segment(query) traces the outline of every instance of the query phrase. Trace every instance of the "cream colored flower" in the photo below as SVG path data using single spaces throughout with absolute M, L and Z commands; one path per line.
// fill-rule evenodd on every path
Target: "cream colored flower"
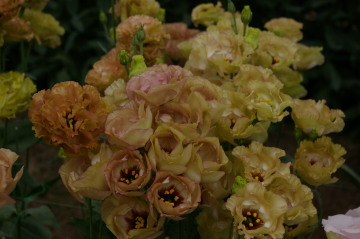
M 295 19 L 281 17 L 283 18 L 276 18 L 269 21 L 265 23 L 265 28 L 279 36 L 287 38 L 295 42 L 296 42 L 302 39 L 303 35 L 301 31 L 303 24 L 294 20 Z
M 93 152 L 89 151 L 86 154 L 82 154 L 74 156 L 70 156 L 59 169 L 59 173 L 63 182 L 63 183 L 73 197 L 82 203 L 84 197 L 93 199 L 98 200 L 103 200 L 111 194 L 110 188 L 108 186 L 105 179 L 104 171 L 109 160 L 113 153 L 113 151 L 107 144 L 102 144 L 99 148 Z
M 271 238 L 282 238 L 285 231 L 283 224 L 284 219 L 284 215 L 287 210 L 287 203 L 282 197 L 270 191 L 268 191 L 262 186 L 260 182 L 250 182 L 238 190 L 236 194 L 232 195 L 226 202 L 225 206 L 231 213 L 234 218 L 234 222 L 236 226 L 237 230 L 240 235 L 244 235 L 245 239 L 250 239 L 255 237 L 259 237 L 267 235 L 271 236 Z
M 153 121 L 153 116 L 149 106 L 145 106 L 145 104 L 143 101 L 138 103 L 133 102 L 129 102 L 129 104 L 109 114 L 106 121 L 105 126 L 105 133 L 107 136 L 110 143 L 113 144 L 125 147 L 129 149 L 135 149 L 140 148 L 145 146 L 150 137 L 153 133 L 152 123 Z
M 295 56 L 295 60 L 293 64 L 294 69 L 297 70 L 307 70 L 312 68 L 318 65 L 320 65 L 324 63 L 324 57 L 321 52 L 323 48 L 321 47 L 309 47 L 305 45 L 301 44 L 298 44 L 298 49 Z
M 298 236 L 302 234 L 306 234 L 312 231 L 316 225 L 317 220 L 313 219 L 317 217 L 317 211 L 315 207 L 312 202 L 313 194 L 310 188 L 302 184 L 299 178 L 292 174 L 290 177 L 279 177 L 273 180 L 271 184 L 267 186 L 267 189 L 279 195 L 287 201 L 288 209 L 285 214 L 284 223 L 286 231 L 285 238 Z
M 169 126 L 165 125 L 160 125 L 151 137 L 148 152 L 148 156 L 151 164 L 154 169 L 170 171 L 176 174 L 181 174 L 187 171 L 187 165 L 191 158 L 193 149 L 193 145 L 189 143 L 190 139 L 180 131 Z
M 331 178 L 332 174 L 345 162 L 345 159 L 341 157 L 346 154 L 346 150 L 342 146 L 338 144 L 334 144 L 329 137 L 324 136 L 320 138 L 313 142 L 305 140 L 301 142 L 299 147 L 296 152 L 295 157 L 295 161 L 293 167 L 299 176 L 307 183 L 314 186 L 320 186 L 318 185 L 333 183 L 337 181 L 337 178 Z
M 240 175 L 244 177 L 248 182 L 259 181 L 263 186 L 269 185 L 272 181 L 278 177 L 290 177 L 290 164 L 282 164 L 279 158 L 285 156 L 285 151 L 278 148 L 265 146 L 259 142 L 253 141 L 248 147 L 242 146 L 238 146 L 233 149 L 232 154 L 235 158 L 233 160 L 233 169 L 236 175 Z
M 326 104 L 326 100 L 321 100 L 317 102 L 313 100 L 305 100 L 295 99 L 292 108 L 292 112 L 291 116 L 295 123 L 297 127 L 301 129 L 304 133 L 309 134 L 314 130 L 317 134 L 319 136 L 325 135 L 334 132 L 339 132 L 343 129 L 345 124 L 343 118 L 345 117 L 344 113 L 340 110 L 336 109 L 330 109 Z
M 249 109 L 250 108 L 256 109 L 257 120 L 268 120 L 274 122 L 279 122 L 286 116 L 289 114 L 285 109 L 292 105 L 292 97 L 281 92 L 283 85 L 279 79 L 275 76 L 271 70 L 260 66 L 256 66 L 245 64 L 240 67 L 240 73 L 233 78 L 233 83 L 237 92 L 241 92 L 250 103 Z
M 187 169 L 184 175 L 190 178 L 199 183 L 210 183 L 219 181 L 222 176 L 223 178 L 225 172 L 219 169 L 223 166 L 228 163 L 228 159 L 220 143 L 218 138 L 214 137 L 203 137 L 201 138 L 196 138 L 191 142 L 193 146 L 192 158 L 188 164 Z
M 28 108 L 31 100 L 31 95 L 36 91 L 36 87 L 30 78 L 26 77 L 25 74 L 17 72 L 7 72 L 0 74 L 0 87 L 1 91 L 0 96 L 0 118 L 14 118 L 17 113 L 24 111 Z
M 4 205 L 11 204 L 15 203 L 15 201 L 9 197 L 9 195 L 15 188 L 17 183 L 20 179 L 23 173 L 23 166 L 16 174 L 14 178 L 12 175 L 12 169 L 13 165 L 17 159 L 18 155 L 10 150 L 9 149 L 1 148 L 0 151 L 0 208 L 4 206 Z
M 149 206 L 147 202 L 141 198 L 137 197 L 132 197 L 121 196 L 117 197 L 109 197 L 105 199 L 102 205 L 101 212 L 102 219 L 105 223 L 108 229 L 119 239 L 154 239 L 161 235 L 162 233 L 161 229 L 164 223 L 164 218 L 158 218 L 158 214 L 150 215 L 149 210 Z
M 117 109 L 121 108 L 127 104 L 128 102 L 128 97 L 126 93 L 126 84 L 124 79 L 119 79 L 115 81 L 105 89 L 103 99 L 109 108 L 113 111 Z

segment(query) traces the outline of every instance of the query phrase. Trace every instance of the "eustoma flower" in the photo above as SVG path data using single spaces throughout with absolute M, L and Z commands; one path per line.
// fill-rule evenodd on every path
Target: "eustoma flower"
M 83 148 L 95 148 L 98 144 L 100 138 L 100 134 L 104 131 L 104 125 L 107 114 L 106 106 L 95 87 L 87 85 L 82 86 L 75 82 L 64 82 L 56 84 L 51 90 L 43 90 L 37 93 L 33 96 L 32 103 L 29 110 L 29 116 L 37 137 L 43 137 L 49 144 L 59 146 L 73 153 L 77 153 Z
M 156 173 L 156 177 L 152 185 L 149 189 L 147 193 L 147 198 L 151 205 L 151 210 L 153 214 L 157 211 L 163 216 L 171 218 L 176 220 L 180 220 L 182 215 L 188 214 L 196 209 L 200 201 L 201 197 L 201 192 L 199 184 L 186 177 L 181 176 L 177 176 L 170 172 L 164 171 L 160 171 Z
M 15 188 L 17 183 L 20 179 L 23 173 L 23 168 L 21 168 L 16 174 L 14 178 L 12 175 L 12 167 L 18 157 L 18 155 L 10 150 L 9 149 L 1 148 L 0 151 L 0 207 L 5 206 L 3 205 L 15 203 L 15 201 L 9 197 L 9 195 Z

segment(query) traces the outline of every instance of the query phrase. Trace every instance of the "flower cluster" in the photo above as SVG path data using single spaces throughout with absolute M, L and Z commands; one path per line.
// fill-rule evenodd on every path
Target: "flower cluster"
M 201 238 L 221 238 L 238 234 L 247 238 L 291 238 L 310 232 L 317 222 L 317 212 L 312 202 L 313 194 L 309 186 L 335 182 L 331 176 L 344 161 L 345 150 L 335 143 L 325 134 L 342 131 L 344 114 L 339 110 L 330 110 L 323 102 L 295 99 L 305 95 L 306 91 L 302 84 L 302 72 L 322 63 L 323 57 L 318 47 L 308 47 L 296 42 L 302 38 L 301 24 L 291 19 L 275 19 L 265 25 L 266 31 L 247 26 L 249 13 L 227 12 L 218 5 L 207 4 L 196 7 L 192 15 L 195 25 L 200 24 L 208 28 L 203 32 L 187 29 L 183 24 L 165 25 L 155 18 L 161 11 L 155 1 L 122 1 L 116 5 L 116 13 L 122 20 L 116 30 L 117 46 L 96 63 L 85 79 L 88 85 L 82 86 L 74 82 L 59 83 L 49 90 L 43 90 L 34 95 L 29 113 L 37 136 L 42 137 L 50 144 L 64 148 L 67 158 L 59 172 L 65 186 L 78 201 L 88 198 L 102 201 L 102 219 L 117 238 L 155 238 L 162 234 L 165 219 L 182 220 L 191 212 L 201 209 L 196 219 Z M 281 161 L 287 152 L 279 148 L 265 145 L 270 125 L 282 121 L 290 112 L 295 124 L 305 137 L 297 149 L 294 163 Z M 130 75 L 127 67 L 132 57 Z M 137 50 L 136 41 L 143 45 Z M 140 13 L 149 15 L 134 15 Z
M 0 3 L 0 47 L 6 42 L 23 41 L 21 40 L 31 41 L 43 45 L 54 48 L 61 44 L 60 36 L 64 34 L 64 30 L 52 15 L 42 12 L 47 3 L 47 0 L 41 0 L 37 1 L 29 0 L 1 0 Z

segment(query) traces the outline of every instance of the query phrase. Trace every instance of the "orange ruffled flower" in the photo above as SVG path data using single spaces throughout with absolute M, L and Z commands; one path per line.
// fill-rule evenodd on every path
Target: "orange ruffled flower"
M 107 111 L 106 106 L 95 87 L 87 85 L 82 86 L 76 82 L 69 82 L 57 83 L 51 90 L 43 90 L 35 94 L 32 99 L 32 103 L 29 110 L 29 116 L 37 137 L 43 137 L 49 144 L 62 147 L 67 150 L 73 153 L 78 153 L 81 148 L 95 148 L 98 144 L 99 137 L 104 132 L 104 125 L 107 115 Z
M 8 20 L 12 18 L 13 17 L 15 17 L 20 9 L 21 5 L 24 1 L 25 0 L 0 0 L 0 22 Z

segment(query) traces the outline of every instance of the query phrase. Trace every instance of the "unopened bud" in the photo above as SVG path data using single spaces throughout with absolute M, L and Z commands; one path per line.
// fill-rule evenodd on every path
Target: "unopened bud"
M 227 9 L 229 12 L 234 14 L 236 12 L 236 8 L 234 4 L 231 0 L 228 0 Z
M 136 34 L 137 41 L 141 43 L 145 41 L 146 36 L 143 26 L 141 25 Z
M 99 19 L 102 24 L 106 24 L 107 22 L 107 18 L 106 14 L 102 11 L 100 11 L 99 15 Z
M 165 18 L 166 10 L 162 8 L 161 7 L 159 11 L 155 16 L 155 18 L 162 22 L 163 23 L 165 22 Z
M 129 78 L 136 75 L 143 73 L 146 70 L 147 66 L 146 66 L 144 57 L 141 55 L 134 55 L 132 58 L 130 71 Z
M 309 134 L 310 135 L 308 135 L 310 140 L 313 141 L 318 137 L 318 134 L 316 130 L 314 129 L 312 129 Z
M 118 58 L 119 56 L 119 60 L 122 65 L 127 65 L 130 61 L 131 60 L 129 55 L 125 50 L 121 50 L 121 53 L 120 51 Z
M 232 193 L 234 194 L 241 188 L 245 186 L 247 182 L 246 181 L 243 177 L 240 176 L 236 176 L 235 179 L 235 181 L 233 185 L 232 186 Z
M 251 22 L 252 18 L 252 12 L 249 5 L 248 5 L 244 6 L 244 7 L 241 12 L 241 21 L 246 25 L 247 25 Z

